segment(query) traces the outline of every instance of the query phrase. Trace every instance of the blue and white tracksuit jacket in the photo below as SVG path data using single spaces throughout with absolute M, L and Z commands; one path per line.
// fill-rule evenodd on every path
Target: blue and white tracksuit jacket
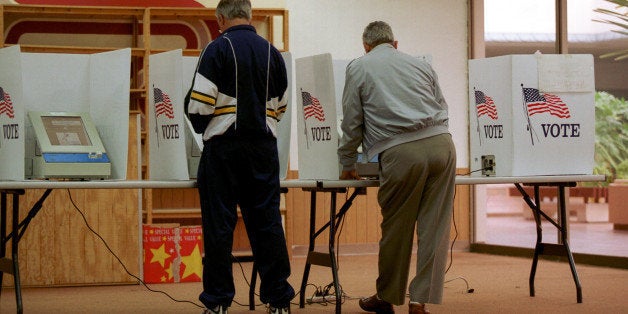
M 187 107 L 190 120 L 196 133 L 202 133 L 205 141 L 216 135 L 221 135 L 233 125 L 237 133 L 246 136 L 255 136 L 269 132 L 276 137 L 276 126 L 286 109 L 287 99 L 287 89 L 286 68 L 281 54 L 267 40 L 256 34 L 255 27 L 248 25 L 238 25 L 228 29 L 208 45 L 201 55 L 195 76 L 189 103 Z

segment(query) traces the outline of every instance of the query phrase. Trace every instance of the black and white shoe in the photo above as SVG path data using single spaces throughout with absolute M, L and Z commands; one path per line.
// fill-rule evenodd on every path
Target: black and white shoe
M 228 314 L 228 308 L 220 305 L 219 305 L 212 308 L 208 308 L 204 309 L 203 314 Z
M 276 308 L 272 306 L 268 306 L 267 314 L 289 314 L 290 312 L 290 306 L 283 308 Z

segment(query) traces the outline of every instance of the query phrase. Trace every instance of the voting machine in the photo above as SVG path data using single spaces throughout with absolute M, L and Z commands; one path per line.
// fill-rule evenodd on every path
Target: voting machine
M 34 130 L 37 146 L 32 162 L 32 178 L 47 179 L 51 178 L 62 179 L 108 179 L 111 174 L 111 163 L 103 144 L 89 114 L 85 112 L 44 112 L 30 111 L 28 115 Z

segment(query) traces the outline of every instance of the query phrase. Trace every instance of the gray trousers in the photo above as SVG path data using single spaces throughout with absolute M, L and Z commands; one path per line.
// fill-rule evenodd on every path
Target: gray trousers
M 381 224 L 382 236 L 379 244 L 378 277 L 376 284 L 378 296 L 382 299 L 396 305 L 404 305 L 409 272 L 415 228 L 418 238 L 416 273 L 409 286 L 410 301 L 425 303 L 441 304 L 443 291 L 455 187 L 456 152 L 450 133 L 435 136 L 395 146 L 380 154 L 380 186 L 377 198 L 384 218 Z

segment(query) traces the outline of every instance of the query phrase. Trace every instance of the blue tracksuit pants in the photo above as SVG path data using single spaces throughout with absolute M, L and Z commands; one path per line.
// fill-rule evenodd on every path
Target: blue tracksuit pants
M 237 205 L 239 205 L 261 280 L 260 287 L 260 298 L 263 303 L 267 303 L 275 307 L 287 307 L 294 294 L 294 290 L 287 280 L 290 274 L 290 264 L 279 210 L 280 196 L 279 165 L 276 139 L 271 136 L 247 138 L 230 135 L 214 136 L 205 143 L 198 171 L 198 188 L 201 204 L 204 244 L 203 273 L 203 290 L 199 298 L 208 308 L 217 305 L 230 306 L 235 294 L 231 256 L 233 241 L 233 233 L 237 220 Z

